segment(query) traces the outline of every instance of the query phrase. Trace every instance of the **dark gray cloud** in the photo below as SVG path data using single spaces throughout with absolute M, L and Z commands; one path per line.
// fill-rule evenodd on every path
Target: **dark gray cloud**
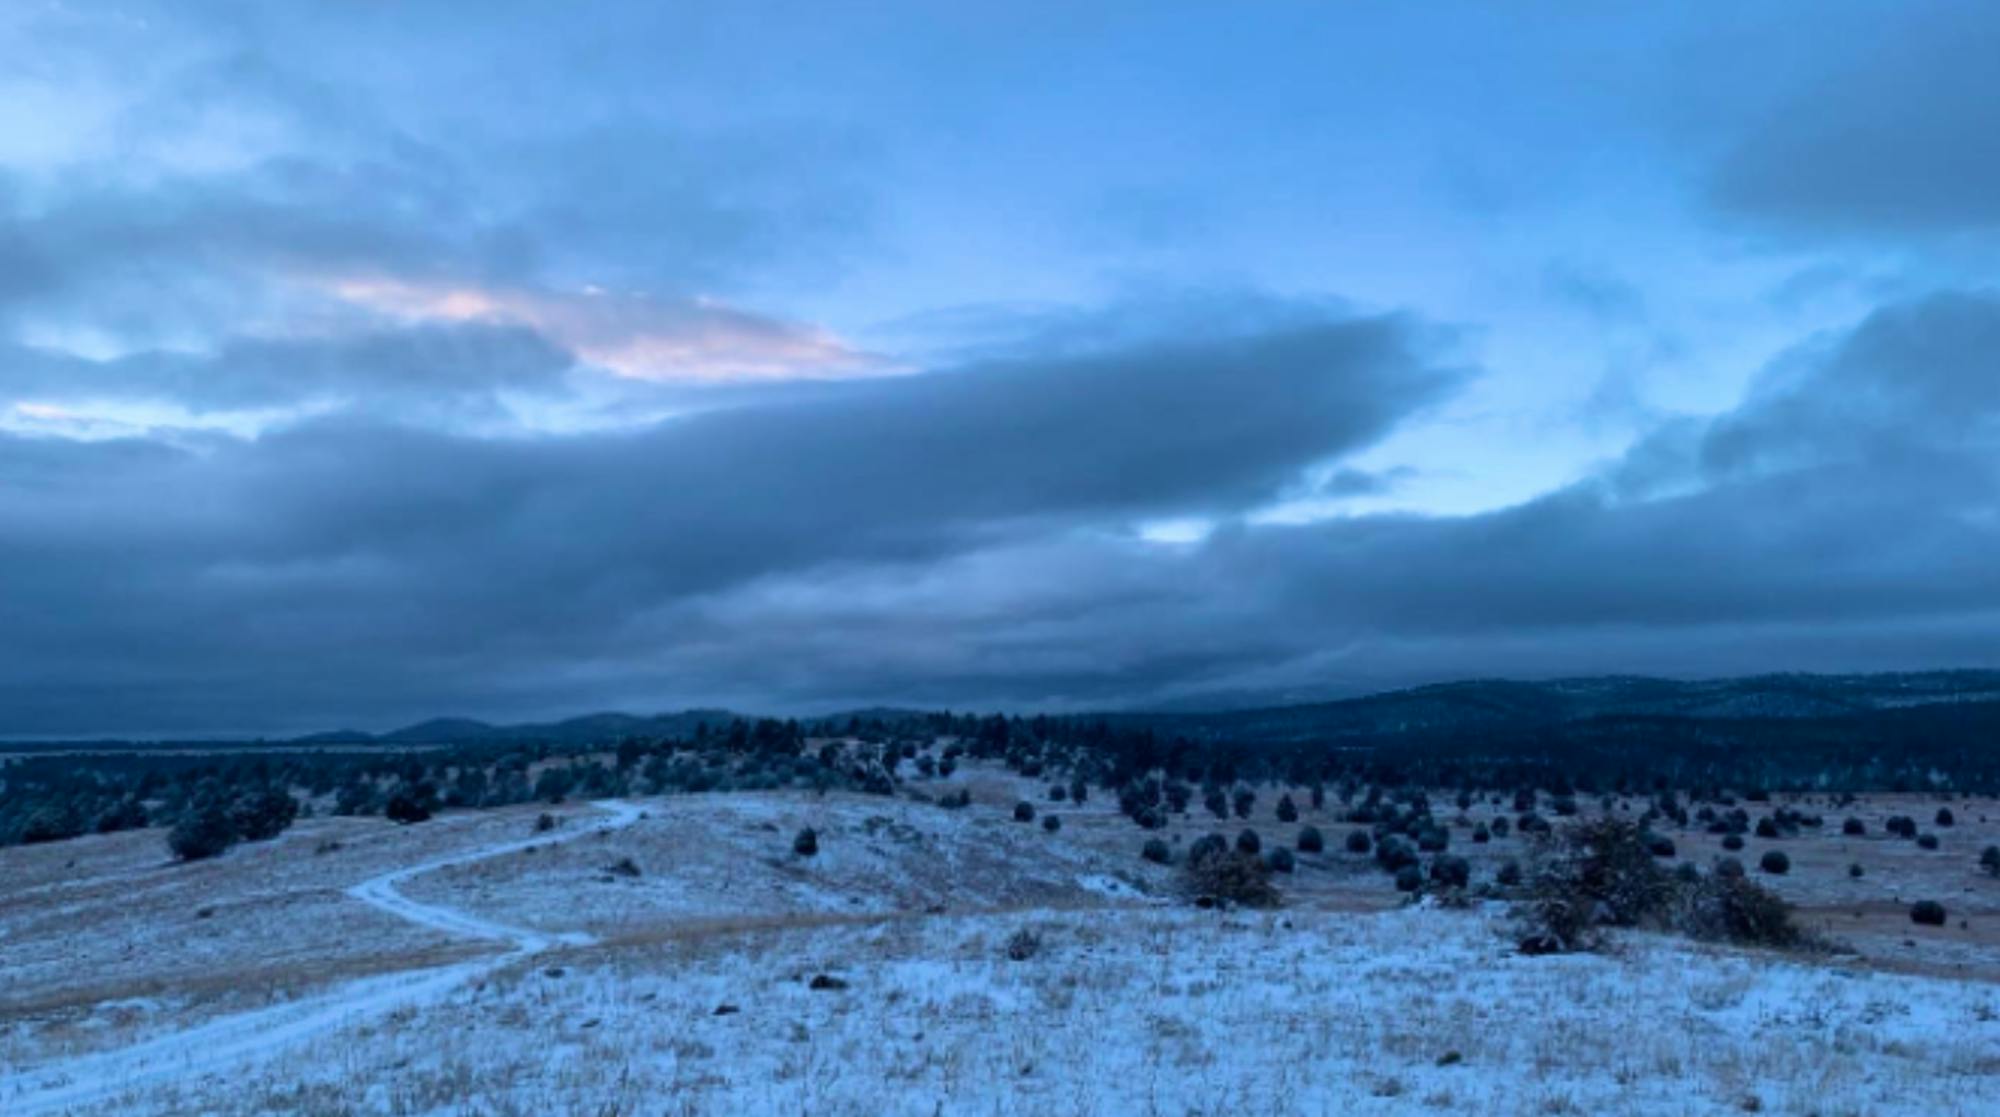
M 575 357 L 528 328 L 468 323 L 311 338 L 233 338 L 215 352 L 200 354 L 153 350 L 102 361 L 22 345 L 0 353 L 0 399 L 125 399 L 179 405 L 197 413 L 283 407 L 321 400 L 393 414 L 452 407 L 490 408 L 504 391 L 558 394 Z
M 1367 515 L 1280 526 L 1240 518 L 1320 465 L 1367 446 L 1458 382 L 1431 360 L 1420 329 L 1397 319 L 1341 318 L 1203 343 L 1161 341 L 893 379 L 769 392 L 642 430 L 555 438 L 483 440 L 353 418 L 186 446 L 10 440 L 0 444 L 6 678 L 13 728 L 230 728 L 394 720 L 448 708 L 499 715 L 713 700 L 792 710 L 880 700 L 1080 707 L 1224 694 L 1311 694 L 1503 669 L 1510 673 L 1901 666 L 1979 659 L 2000 610 L 2000 401 L 1983 372 L 2000 360 L 2000 301 L 1945 294 L 1895 308 L 1781 358 L 1739 409 L 1676 427 L 1591 479 L 1521 506 L 1469 516 Z M 1218 516 L 1222 526 L 1200 543 L 1150 544 L 1128 526 L 1188 513 Z M 1378 485 L 1333 469 L 1336 489 Z
M 125 698 L 96 708 L 126 727 L 176 720 L 182 707 L 258 723 L 337 711 L 320 690 L 339 684 L 351 710 L 390 709 L 411 678 L 432 679 L 430 700 L 515 704 L 556 691 L 571 704 L 619 693 L 589 679 L 593 664 L 621 680 L 702 647 L 693 630 L 700 603 L 810 583 L 830 572 L 880 570 L 1173 515 L 1231 513 L 1277 497 L 1309 467 L 1364 447 L 1454 387 L 1462 375 L 1434 364 L 1420 328 L 1397 318 L 1339 318 L 1198 342 L 1162 341 L 1034 360 L 1019 358 L 916 376 L 800 388 L 622 433 L 510 439 L 477 438 L 351 416 L 278 430 L 253 441 L 214 436 L 179 448 L 146 441 L 83 443 L 14 438 L 0 442 L 0 470 L 35 482 L 4 490 L 0 512 L 14 528 L 0 544 L 0 574 L 9 584 L 5 654 L 17 731 L 35 730 L 30 696 L 66 692 L 76 704 L 132 684 Z
M 2000 228 L 2000 148 L 1991 138 L 2000 132 L 2000 68 L 1992 63 L 2000 49 L 2000 10 L 1986 4 L 1927 6 L 1889 16 L 1897 25 L 1882 30 L 1876 46 L 1849 63 L 1821 70 L 1738 141 L 1722 161 L 1712 186 L 1715 201 L 1729 212 L 1786 230 L 1841 234 L 1919 234 Z

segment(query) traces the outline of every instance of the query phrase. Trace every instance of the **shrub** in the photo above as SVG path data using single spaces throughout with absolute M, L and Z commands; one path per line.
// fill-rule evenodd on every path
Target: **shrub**
M 938 799 L 938 806 L 947 809 L 963 809 L 970 806 L 971 800 L 969 789 L 962 788 L 954 792 L 948 792 Z
M 819 845 L 816 831 L 809 826 L 798 831 L 792 844 L 794 854 L 801 857 L 815 857 L 819 850 Z
M 1415 864 L 1404 864 L 1396 873 L 1394 882 L 1396 890 L 1406 893 L 1414 893 L 1421 889 L 1423 881 L 1423 875 L 1419 867 Z
M 1787 948 L 1803 943 L 1804 934 L 1794 921 L 1792 908 L 1776 894 L 1740 876 L 1729 877 L 1716 873 L 1683 890 L 1673 926 L 1694 938 L 1750 945 Z
M 1417 842 L 1419 850 L 1428 853 L 1438 853 L 1449 847 L 1449 832 L 1438 826 L 1429 826 L 1418 833 Z
M 196 861 L 218 856 L 237 842 L 238 834 L 228 813 L 217 804 L 185 814 L 168 833 L 167 840 L 170 849 L 179 860 Z
M 1947 920 L 1947 912 L 1941 903 L 1933 900 L 1924 900 L 1913 904 L 1910 910 L 1910 917 L 1913 923 L 1926 926 L 1943 926 Z
M 1183 869 L 1183 889 L 1198 902 L 1256 908 L 1279 907 L 1281 896 L 1270 880 L 1270 870 L 1258 856 L 1224 849 L 1197 857 L 1192 849 Z
M 1781 835 L 1777 825 L 1773 818 L 1768 816 L 1758 820 L 1755 829 L 1755 833 L 1758 838 L 1768 840 L 1777 840 Z
M 1237 837 L 1234 848 L 1240 853 L 1251 855 L 1258 855 L 1262 849 L 1261 839 L 1254 829 L 1245 828 Z
M 1493 833 L 1485 823 L 1480 823 L 1473 829 L 1472 840 L 1475 844 L 1485 844 L 1490 842 Z
M 1036 810 L 1032 803 L 1024 800 L 1017 802 L 1013 810 L 1013 819 L 1018 822 L 1032 822 L 1036 816 Z
M 1918 830 L 1914 819 L 1907 816 L 1893 816 L 1885 821 L 1884 826 L 1891 834 L 1907 839 L 1914 839 Z
M 1494 819 L 1490 828 L 1493 836 L 1501 838 L 1507 837 L 1511 831 L 1511 824 L 1508 818 L 1503 816 Z
M 1373 847 L 1373 843 L 1369 833 L 1365 830 L 1358 829 L 1350 832 L 1345 838 L 1344 845 L 1347 852 L 1359 854 L 1368 854 Z
M 1042 821 L 1042 827 L 1046 832 L 1054 833 L 1060 830 L 1062 823 L 1060 817 L 1053 814 L 1045 815 Z
M 1849 864 L 1847 871 L 1848 875 L 1851 879 L 1860 879 L 1865 875 L 1865 871 L 1862 865 L 1857 862 Z
M 1394 837 L 1390 837 L 1377 844 L 1374 855 L 1377 862 L 1384 870 L 1394 873 L 1407 866 L 1416 864 L 1418 860 L 1417 853 L 1401 840 Z
M 229 810 L 230 819 L 239 837 L 247 842 L 272 839 L 291 826 L 299 812 L 299 803 L 283 790 L 268 787 L 239 799 Z
M 555 830 L 557 823 L 556 817 L 546 812 L 538 814 L 534 828 L 536 833 L 545 833 Z
M 1850 817 L 1843 822 L 1842 831 L 1844 835 L 1857 837 L 1866 835 L 1867 829 L 1865 823 L 1859 818 Z
M 1737 852 L 1743 850 L 1746 844 L 1741 835 L 1732 833 L 1725 836 L 1721 843 L 1723 849 L 1732 852 Z
M 1142 849 L 1142 856 L 1145 860 L 1156 864 L 1165 865 L 1171 864 L 1172 858 L 1171 848 L 1165 840 L 1157 838 L 1147 839 Z
M 1764 853 L 1760 859 L 1759 865 L 1763 872 L 1773 875 L 1783 875 L 1789 872 L 1790 866 L 1790 858 L 1781 850 L 1771 850 Z
M 1671 838 L 1663 835 L 1652 835 L 1647 838 L 1649 850 L 1654 857 L 1665 859 L 1670 859 L 1675 857 L 1677 853 L 1676 845 Z
M 1979 859 L 1979 865 L 1989 876 L 2000 877 L 2000 846 L 1990 846 L 1983 850 Z
M 1283 847 L 1276 847 L 1265 858 L 1267 867 L 1273 872 L 1289 874 L 1295 871 L 1296 863 L 1295 857 L 1291 850 Z
M 1317 854 L 1324 851 L 1324 839 L 1322 833 L 1314 826 L 1305 826 L 1298 834 L 1296 844 L 1298 850 L 1302 853 Z
M 1013 961 L 1026 961 L 1038 954 L 1042 945 L 1042 940 L 1039 934 L 1026 928 L 1018 929 L 1008 940 L 1005 949 L 1006 956 Z
M 1940 845 L 1938 837 L 1931 833 L 1923 833 L 1916 840 L 1916 844 L 1922 849 L 1929 851 L 1936 851 Z
M 1952 811 L 1947 807 L 1940 807 L 1935 816 L 1935 825 L 1941 828 L 1949 828 L 1955 826 L 1955 817 Z
M 1508 860 L 1502 864 L 1496 873 L 1495 882 L 1503 887 L 1511 888 L 1520 886 L 1523 879 L 1523 871 L 1519 863 L 1513 860 Z
M 1059 784 L 1053 785 L 1048 789 L 1047 796 L 1050 801 L 1055 802 L 1062 802 L 1066 800 L 1068 795 L 1067 788 Z
M 432 812 L 428 804 L 421 798 L 406 788 L 399 788 L 396 792 L 392 793 L 384 808 L 384 816 L 394 822 L 407 825 L 426 821 L 432 817 Z
M 1725 857 L 1717 861 L 1713 873 L 1718 877 L 1742 879 L 1747 874 L 1742 861 L 1731 857 Z
M 1463 889 L 1470 884 L 1470 863 L 1462 856 L 1444 855 L 1433 859 L 1430 869 L 1430 880 L 1436 885 Z
M 1654 918 L 1664 911 L 1673 893 L 1673 883 L 1649 851 L 1643 830 L 1635 823 L 1615 818 L 1599 818 L 1572 827 L 1541 846 L 1526 905 L 1516 913 L 1521 923 L 1520 947 L 1527 953 L 1552 953 L 1595 947 L 1601 926 L 1632 926 Z
M 1298 808 L 1289 793 L 1282 795 L 1276 806 L 1276 817 L 1280 822 L 1289 823 L 1295 822 L 1299 816 Z

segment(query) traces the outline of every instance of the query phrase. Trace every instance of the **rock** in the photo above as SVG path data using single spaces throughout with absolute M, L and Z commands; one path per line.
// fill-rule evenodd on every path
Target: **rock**
M 837 991 L 849 989 L 849 983 L 842 979 L 823 973 L 814 976 L 809 983 L 809 989 L 816 991 Z
M 722 1003 L 717 1006 L 713 1011 L 712 1015 L 717 1016 L 726 1016 L 736 1014 L 740 1012 L 740 1008 L 734 1004 Z

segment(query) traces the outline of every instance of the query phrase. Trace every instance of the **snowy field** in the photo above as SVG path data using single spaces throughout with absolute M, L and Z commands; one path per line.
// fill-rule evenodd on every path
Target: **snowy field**
M 733 794 L 565 807 L 553 831 L 537 831 L 534 810 L 453 816 L 415 828 L 348 819 L 305 822 L 282 841 L 198 866 L 168 866 L 127 836 L 0 853 L 20 883 L 0 909 L 0 1114 L 650 1115 L 655 1114 L 1662 1114 L 1972 1115 L 2000 1112 L 2000 991 L 1991 950 L 1968 931 L 1941 940 L 1937 964 L 1884 966 L 1875 957 L 1786 958 L 1629 934 L 1608 955 L 1530 958 L 1514 952 L 1497 909 L 1396 908 L 1380 877 L 1330 857 L 1301 867 L 1290 908 L 1269 914 L 1201 912 L 1169 900 L 1168 873 L 1131 855 L 1134 830 L 1103 803 L 1070 809 L 1058 834 L 1006 818 L 1014 787 L 994 786 L 968 811 L 857 795 Z M 817 857 L 792 855 L 792 834 L 808 824 L 821 833 Z M 78 927 L 65 998 L 63 927 Z M 101 925 L 125 898 L 146 910 Z

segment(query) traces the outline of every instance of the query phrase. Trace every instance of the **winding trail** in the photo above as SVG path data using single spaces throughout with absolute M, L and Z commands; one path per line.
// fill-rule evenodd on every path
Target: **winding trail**
M 116 1100 L 129 1091 L 232 1069 L 271 1056 L 305 1039 L 435 998 L 452 989 L 559 945 L 589 945 L 595 938 L 583 932 L 551 933 L 489 921 L 452 908 L 416 901 L 397 891 L 397 885 L 422 874 L 630 826 L 642 816 L 641 808 L 615 799 L 591 804 L 612 816 L 589 826 L 483 848 L 394 870 L 348 888 L 347 894 L 394 916 L 450 935 L 504 945 L 507 950 L 491 957 L 352 981 L 327 992 L 223 1018 L 117 1050 L 62 1060 L 0 1080 L 0 1111 L 11 1117 L 44 1117 Z

